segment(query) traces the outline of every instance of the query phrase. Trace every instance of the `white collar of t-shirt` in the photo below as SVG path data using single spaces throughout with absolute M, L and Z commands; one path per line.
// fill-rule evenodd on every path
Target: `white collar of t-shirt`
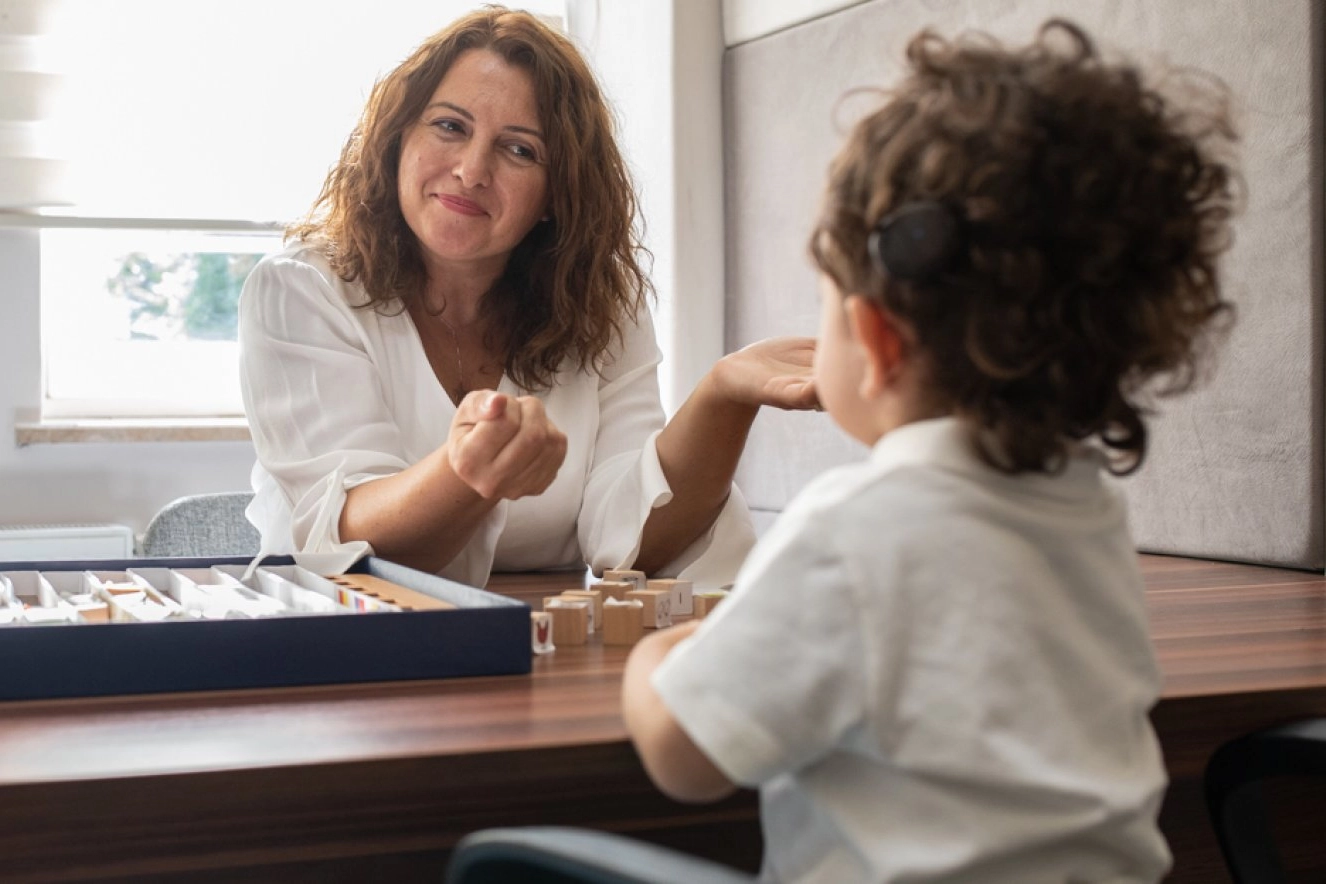
M 870 460 L 877 471 L 882 473 L 909 466 L 929 466 L 978 477 L 985 482 L 1015 482 L 1025 491 L 1031 490 L 1054 497 L 1076 498 L 1082 491 L 1083 483 L 1099 483 L 1105 474 L 1106 459 L 1099 450 L 1089 445 L 1077 444 L 1070 445 L 1070 457 L 1065 469 L 1056 473 L 1023 473 L 1015 475 L 1000 474 L 979 458 L 973 443 L 969 426 L 960 418 L 947 416 L 909 423 L 894 429 L 879 439 L 871 450 Z

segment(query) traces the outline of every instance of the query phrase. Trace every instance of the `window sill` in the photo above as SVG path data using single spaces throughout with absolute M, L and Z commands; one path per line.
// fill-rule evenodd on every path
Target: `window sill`
M 242 417 L 222 418 L 110 418 L 52 419 L 16 423 L 15 431 L 16 444 L 20 447 L 37 444 L 176 442 L 250 442 L 251 438 L 246 419 Z

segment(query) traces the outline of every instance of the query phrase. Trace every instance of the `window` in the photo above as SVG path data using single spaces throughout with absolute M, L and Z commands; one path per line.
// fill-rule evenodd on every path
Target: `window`
M 482 4 L 466 0 L 386 0 L 343 8 L 306 0 L 115 0 L 60 0 L 43 36 L 57 47 L 66 85 L 48 126 L 69 162 L 77 205 L 47 211 L 32 222 L 43 228 L 40 239 L 44 388 L 41 414 L 51 417 L 239 415 L 235 305 L 245 274 L 261 256 L 280 248 L 279 227 L 308 210 L 375 82 L 426 37 L 460 14 Z M 564 0 L 538 0 L 523 7 L 561 22 Z
M 45 417 L 115 417 L 175 415 L 227 416 L 241 414 L 236 333 L 236 305 L 246 275 L 261 257 L 280 248 L 278 234 L 224 234 L 176 230 L 50 229 L 42 235 L 43 345 L 45 368 Z

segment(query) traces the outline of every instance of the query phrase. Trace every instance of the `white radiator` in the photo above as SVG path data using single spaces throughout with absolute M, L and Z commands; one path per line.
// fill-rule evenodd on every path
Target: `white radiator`
M 129 526 L 115 524 L 96 525 L 44 525 L 0 527 L 0 565 L 7 562 L 62 560 L 126 559 L 134 556 L 134 534 Z

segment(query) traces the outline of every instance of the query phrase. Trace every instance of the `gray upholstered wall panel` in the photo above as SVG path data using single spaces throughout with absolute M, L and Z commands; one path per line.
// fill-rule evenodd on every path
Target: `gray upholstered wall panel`
M 1318 569 L 1323 566 L 1322 195 L 1320 107 L 1322 24 L 1315 0 L 1078 0 L 875 0 L 728 50 L 725 68 L 725 107 L 728 303 L 726 337 L 729 350 L 771 334 L 813 333 L 816 323 L 816 281 L 806 258 L 805 240 L 829 159 L 862 103 L 834 103 L 853 87 L 887 85 L 900 69 L 899 59 L 909 36 L 927 24 L 947 34 L 974 28 L 1022 43 L 1049 15 L 1067 15 L 1086 27 L 1106 49 L 1119 49 L 1142 63 L 1192 64 L 1212 71 L 1230 83 L 1238 103 L 1248 200 L 1226 268 L 1227 289 L 1242 315 L 1211 382 L 1193 395 L 1163 402 L 1149 461 L 1128 483 L 1135 534 L 1145 550 Z M 766 414 L 758 421 L 737 479 L 754 507 L 776 512 L 818 471 L 864 454 L 822 415 Z

